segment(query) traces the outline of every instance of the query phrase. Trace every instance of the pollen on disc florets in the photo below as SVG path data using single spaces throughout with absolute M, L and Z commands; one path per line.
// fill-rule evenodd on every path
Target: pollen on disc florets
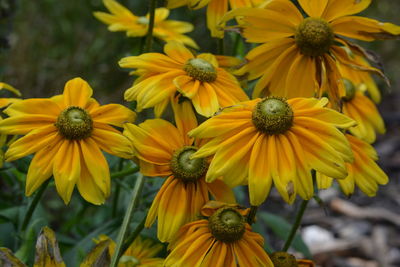
M 223 242 L 228 243 L 234 242 L 241 239 L 245 231 L 245 218 L 238 211 L 233 208 L 229 207 L 223 207 L 219 209 L 213 214 L 209 218 L 209 228 L 213 236 L 218 240 Z
M 199 58 L 192 58 L 194 59 L 189 59 L 185 64 L 183 68 L 184 71 L 186 71 L 187 75 L 193 78 L 202 82 L 211 82 L 215 81 L 217 77 L 217 73 L 216 70 L 213 65 L 209 62 L 203 59 Z
M 346 95 L 342 98 L 344 101 L 348 102 L 350 101 L 355 97 L 356 89 L 353 83 L 349 80 L 345 78 L 343 78 L 343 81 L 345 88 Z
M 255 127 L 260 131 L 269 135 L 280 134 L 285 132 L 290 129 L 293 123 L 293 111 L 292 109 L 285 99 L 276 97 L 268 97 L 259 102 L 255 107 L 252 114 L 252 120 Z
M 205 175 L 207 171 L 208 165 L 204 158 L 196 158 L 192 159 L 190 158 L 197 150 L 197 148 L 193 146 L 185 146 L 175 152 L 170 163 L 172 172 L 175 177 L 184 181 L 185 182 L 194 182 L 198 179 Z
M 90 136 L 92 132 L 93 128 L 93 122 L 91 117 L 87 111 L 79 107 L 75 106 L 71 106 L 66 109 L 60 113 L 55 124 L 60 134 L 67 139 L 74 140 L 78 140 L 86 138 Z
M 328 22 L 320 18 L 316 18 L 310 17 L 303 20 L 296 29 L 295 38 L 296 43 L 300 50 L 302 54 L 309 56 L 314 57 L 320 56 L 328 52 L 334 41 L 334 33 L 331 27 Z
M 270 258 L 273 263 L 275 267 L 297 267 L 298 265 L 295 257 L 287 252 L 279 251 L 280 252 L 275 252 L 270 255 Z

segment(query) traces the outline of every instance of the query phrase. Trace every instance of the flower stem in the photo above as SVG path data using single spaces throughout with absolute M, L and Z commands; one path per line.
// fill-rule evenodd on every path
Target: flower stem
M 147 216 L 147 215 L 143 217 L 142 221 L 138 224 L 136 228 L 125 240 L 120 251 L 120 256 L 122 256 L 132 243 L 144 228 L 145 223 Z
M 222 38 L 218 38 L 217 41 L 218 55 L 224 55 L 224 39 Z
M 120 230 L 117 239 L 117 243 L 116 248 L 112 257 L 112 259 L 110 267 L 116 267 L 118 263 L 119 259 L 121 255 L 121 250 L 130 222 L 133 212 L 137 205 L 140 197 L 144 182 L 144 178 L 142 174 L 139 174 L 136 181 L 135 186 L 132 192 L 132 194 L 131 201 L 125 214 L 125 216 Z
M 25 231 L 36 208 L 42 196 L 50 181 L 50 178 L 49 178 L 42 184 L 37 192 L 34 197 L 32 201 L 29 205 L 26 213 L 24 217 L 23 222 L 21 228 L 21 232 Z
M 247 223 L 251 225 L 252 224 L 255 222 L 255 218 L 258 208 L 258 206 L 251 206 L 250 211 L 247 217 Z
M 299 209 L 296 215 L 295 221 L 292 227 L 288 237 L 286 241 L 282 250 L 286 252 L 289 248 L 290 247 L 293 240 L 301 223 L 302 218 L 308 204 L 309 200 L 303 200 Z
M 149 5 L 149 16 L 150 14 L 149 20 L 149 24 L 147 33 L 146 38 L 145 52 L 149 52 L 152 50 L 153 36 L 154 23 L 155 19 L 155 14 L 156 4 L 157 0 L 149 0 L 150 4 Z
M 139 167 L 137 165 L 136 167 L 128 169 L 113 173 L 112 175 L 111 173 L 111 179 L 121 178 L 131 174 L 135 173 L 139 171 Z

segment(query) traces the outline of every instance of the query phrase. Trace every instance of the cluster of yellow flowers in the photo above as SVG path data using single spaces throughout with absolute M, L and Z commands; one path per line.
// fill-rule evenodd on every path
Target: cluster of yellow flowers
M 148 228 L 158 219 L 157 236 L 160 241 L 169 243 L 170 254 L 165 260 L 145 266 L 275 266 L 263 248 L 263 237 L 251 231 L 251 211 L 237 204 L 231 188 L 247 184 L 251 207 L 263 204 L 273 185 L 286 203 L 293 203 L 297 195 L 306 200 L 313 198 L 315 187 L 326 190 L 336 179 L 345 195 L 352 195 L 356 184 L 367 196 L 375 196 L 379 184 L 386 184 L 389 179 L 376 163 L 378 157 L 372 145 L 378 133 L 385 133 L 385 126 L 375 105 L 381 98 L 379 90 L 371 77 L 372 73 L 385 77 L 380 70 L 369 65 L 367 52 L 347 38 L 369 41 L 400 36 L 400 26 L 354 15 L 367 8 L 372 0 L 298 0 L 301 10 L 289 0 L 167 0 L 167 8 L 156 8 L 153 35 L 165 41 L 164 53 L 153 52 L 122 58 L 119 63 L 122 68 L 134 69 L 133 74 L 138 76 L 131 87 L 125 91 L 125 100 L 137 102 L 136 113 L 148 108 L 154 108 L 155 118 L 134 125 L 135 112 L 119 104 L 100 105 L 92 96 L 92 88 L 80 77 L 66 82 L 63 94 L 47 99 L 29 99 L 17 101 L 3 111 L 10 117 L 0 121 L 0 134 L 25 135 L 11 144 L 4 157 L 9 162 L 34 153 L 26 179 L 26 195 L 30 195 L 45 181 L 53 175 L 58 193 L 67 205 L 76 184 L 82 198 L 94 204 L 103 204 L 110 193 L 110 176 L 108 164 L 101 151 L 127 159 L 137 159 L 142 175 L 153 177 L 167 177 L 149 209 L 145 224 Z M 198 49 L 197 44 L 185 34 L 194 28 L 189 22 L 167 20 L 170 9 L 186 5 L 193 10 L 207 6 L 207 25 L 213 37 L 223 38 L 224 30 L 237 31 L 250 43 L 260 43 L 245 55 L 244 63 L 233 57 L 194 52 L 185 45 Z M 103 0 L 110 13 L 94 12 L 95 17 L 109 25 L 109 31 L 126 31 L 128 36 L 146 36 L 151 16 L 138 17 L 114 0 Z M 238 77 L 257 81 L 252 94 L 242 89 Z M 169 104 L 173 111 L 175 124 L 160 118 Z M 233 18 L 238 25 L 227 24 Z M 205 122 L 198 125 L 198 118 Z

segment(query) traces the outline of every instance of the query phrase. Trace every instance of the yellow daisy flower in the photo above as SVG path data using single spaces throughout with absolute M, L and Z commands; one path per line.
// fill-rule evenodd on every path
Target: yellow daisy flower
M 118 267 L 162 267 L 163 265 L 164 259 L 155 257 L 162 249 L 164 245 L 154 242 L 150 239 L 144 239 L 139 236 L 138 235 L 129 247 L 119 260 Z M 98 243 L 104 240 L 110 240 L 109 251 L 111 258 L 114 253 L 116 248 L 116 243 L 112 239 L 105 235 L 100 235 L 98 239 L 94 242 Z
M 5 155 L 6 161 L 12 161 L 34 153 L 26 178 L 26 195 L 30 196 L 42 183 L 53 175 L 55 180 L 56 189 L 66 204 L 70 201 L 71 195 L 76 184 L 80 193 L 85 200 L 94 204 L 103 204 L 110 192 L 110 176 L 108 164 L 101 150 L 120 157 L 133 158 L 133 149 L 128 139 L 124 137 L 121 133 L 110 125 L 121 127 L 124 122 L 132 122 L 135 118 L 135 113 L 122 105 L 112 104 L 100 106 L 96 100 L 91 98 L 92 90 L 88 83 L 80 78 L 75 78 L 66 83 L 63 95 L 58 95 L 51 98 L 31 99 L 22 100 L 12 104 L 3 112 L 11 117 L 0 122 L 0 132 L 4 134 L 25 135 L 10 146 Z
M 149 14 L 140 17 L 134 15 L 130 10 L 113 0 L 103 0 L 104 4 L 111 13 L 111 14 L 103 12 L 95 12 L 93 13 L 95 17 L 104 23 L 109 25 L 109 31 L 126 31 L 127 37 L 142 37 L 147 34 L 149 22 Z M 194 40 L 184 34 L 193 31 L 193 25 L 187 22 L 172 20 L 166 20 L 169 15 L 169 10 L 165 8 L 157 8 L 155 11 L 155 19 L 153 32 L 153 36 L 164 41 L 176 41 L 197 49 L 198 47 Z
M 140 75 L 131 88 L 127 89 L 125 93 L 125 99 L 128 101 L 137 101 L 137 111 L 147 108 L 154 107 L 156 116 L 160 116 L 172 97 L 178 92 L 191 100 L 197 112 L 203 116 L 210 117 L 221 108 L 235 104 L 248 99 L 235 77 L 219 65 L 222 58 L 222 64 L 227 64 L 228 60 L 223 56 L 216 56 L 206 53 L 195 56 L 185 47 L 181 44 L 176 42 L 168 42 L 164 47 L 164 51 L 166 55 L 158 53 L 146 53 L 139 56 L 134 56 L 123 58 L 119 63 L 122 68 L 134 68 L 138 70 L 135 73 Z
M 188 158 L 202 146 L 202 142 L 188 137 L 187 132 L 197 126 L 197 121 L 189 101 L 184 101 L 181 105 L 174 102 L 173 106 L 175 115 L 175 120 L 177 127 L 162 119 L 155 119 L 147 120 L 138 126 L 131 124 L 126 124 L 124 134 L 131 140 L 137 151 L 137 155 L 140 160 L 140 171 L 147 176 L 164 176 L 168 177 L 157 194 L 148 213 L 145 226 L 150 227 L 158 216 L 158 239 L 163 242 L 171 240 L 182 225 L 196 219 L 202 206 L 209 200 L 209 192 L 217 199 L 227 202 L 235 202 L 233 194 L 229 188 L 220 180 L 216 180 L 211 183 L 206 183 L 204 178 L 208 167 L 208 162 L 202 158 L 192 159 Z
M 348 175 L 345 179 L 337 180 L 343 193 L 347 195 L 353 194 L 356 185 L 360 188 L 363 193 L 370 197 L 375 196 L 378 189 L 378 185 L 385 185 L 388 181 L 388 177 L 376 163 L 378 156 L 374 148 L 367 143 L 349 134 L 345 134 L 351 146 L 354 155 L 354 159 L 353 163 L 347 163 Z M 318 187 L 321 189 L 327 189 L 332 185 L 333 179 L 325 175 L 319 174 L 317 176 Z
M 175 239 L 170 244 L 168 248 L 172 250 L 164 263 L 165 267 L 174 266 L 194 266 L 198 267 L 219 266 L 229 267 L 242 266 L 249 266 L 265 267 L 274 266 L 270 259 L 263 248 L 263 240 L 262 236 L 251 231 L 250 225 L 246 222 L 245 218 L 248 213 L 249 209 L 243 210 L 237 205 L 231 205 L 215 201 L 211 201 L 201 209 L 201 214 L 207 218 L 189 223 L 183 226 L 179 231 Z
M 359 90 L 358 90 L 350 80 L 346 79 L 345 78 L 344 82 L 346 90 L 346 95 L 343 99 L 342 112 L 349 117 L 353 119 L 357 122 L 357 125 L 348 129 L 352 134 L 369 143 L 375 142 L 376 138 L 376 131 L 380 134 L 384 134 L 386 130 L 382 117 L 380 115 L 378 110 L 373 102 Z
M 210 138 L 209 142 L 200 148 L 192 157 L 203 157 L 214 155 L 206 176 L 206 181 L 210 182 L 223 175 L 223 180 L 231 187 L 243 184 L 248 184 L 251 205 L 258 206 L 267 198 L 273 181 L 275 186 L 285 201 L 289 203 L 293 202 L 297 192 L 303 199 L 310 199 L 313 195 L 313 183 L 310 170 L 314 169 L 335 178 L 345 178 L 347 174 L 345 163 L 353 160 L 352 153 L 347 140 L 341 131 L 335 127 L 344 128 L 353 126 L 355 122 L 346 116 L 332 109 L 323 107 L 329 102 L 326 98 L 319 99 L 294 98 L 286 100 L 276 97 L 270 97 L 240 103 L 233 107 L 225 109 L 218 115 L 207 120 L 194 130 L 190 131 L 189 135 L 198 138 Z
M 375 103 L 379 103 L 381 100 L 381 95 L 380 91 L 375 82 L 372 76 L 369 72 L 364 71 L 355 69 L 351 67 L 342 64 L 338 64 L 338 67 L 343 78 L 350 80 L 356 88 L 364 93 L 368 93 L 368 94 Z M 351 58 L 359 65 L 365 65 L 369 66 L 368 61 L 363 57 L 359 55 L 352 53 L 348 53 Z
M 263 0 L 167 0 L 167 8 L 173 9 L 179 7 L 186 5 L 192 9 L 199 9 L 204 7 L 208 4 L 207 11 L 207 27 L 211 32 L 211 37 L 223 38 L 224 36 L 223 25 L 219 25 L 220 21 L 224 14 L 228 12 L 229 8 L 227 7 L 229 6 L 231 10 L 242 7 L 254 7 L 260 4 Z
M 383 75 L 379 70 L 365 65 L 361 66 L 348 55 L 338 44 L 344 45 L 356 53 L 360 53 L 359 49 L 343 37 L 369 41 L 378 39 L 393 38 L 400 35 L 400 27 L 390 23 L 384 23 L 371 19 L 352 15 L 358 13 L 367 8 L 371 0 L 352 1 L 348 0 L 298 0 L 299 4 L 309 17 L 304 18 L 302 14 L 290 0 L 272 0 L 267 3 L 264 8 L 239 8 L 228 13 L 222 20 L 226 21 L 239 16 L 241 23 L 233 28 L 239 28 L 245 38 L 251 43 L 261 43 L 263 44 L 251 50 L 246 57 L 246 64 L 238 70 L 237 74 L 242 75 L 248 72 L 250 81 L 261 76 L 254 89 L 253 97 L 269 95 L 283 96 L 287 98 L 321 96 L 321 88 L 327 88 L 331 99 L 336 103 L 340 102 L 340 97 L 345 94 L 343 84 L 336 82 L 342 78 L 335 62 Z

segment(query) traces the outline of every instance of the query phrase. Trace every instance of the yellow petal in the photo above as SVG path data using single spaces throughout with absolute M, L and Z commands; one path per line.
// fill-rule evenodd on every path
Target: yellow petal
M 178 42 L 174 41 L 169 41 L 164 47 L 164 53 L 170 57 L 171 58 L 183 64 L 185 64 L 189 59 L 194 58 L 193 54 L 182 44 Z
M 270 166 L 268 158 L 268 137 L 260 134 L 253 147 L 250 158 L 249 167 L 249 176 L 248 181 L 250 200 L 251 205 L 258 206 L 262 204 L 265 200 L 270 190 L 272 183 L 272 177 L 270 177 L 270 173 L 269 168 L 274 166 Z
M 129 140 L 124 136 L 120 133 L 115 132 L 115 130 L 107 130 L 98 128 L 94 128 L 91 137 L 97 144 L 101 149 L 110 154 L 120 157 L 130 159 L 134 157 L 134 151 L 132 146 Z M 109 126 L 111 129 L 113 127 Z
M 89 100 L 93 93 L 93 91 L 89 84 L 84 80 L 80 78 L 75 78 L 70 80 L 65 84 L 63 96 L 64 96 L 64 102 L 67 107 L 72 106 L 78 106 L 82 108 L 85 108 Z
M 60 147 L 63 142 L 63 139 L 60 135 L 49 142 L 47 146 L 42 149 L 35 154 L 29 166 L 26 181 L 25 195 L 29 196 L 45 181 L 50 178 L 53 173 L 53 169 L 54 159 L 59 151 Z
M 79 149 L 78 141 L 70 140 L 65 139 L 61 145 L 54 159 L 53 172 L 56 188 L 58 193 L 64 201 L 65 205 L 69 203 L 71 196 L 77 180 L 79 179 L 81 171 L 81 157 Z
M 329 21 L 331 21 L 337 18 L 349 15 L 357 14 L 367 8 L 370 4 L 372 0 L 362 0 L 352 1 L 350 2 L 346 0 L 330 0 L 328 3 L 326 10 L 323 16 L 323 18 Z
M 109 105 L 104 105 L 94 109 L 90 112 L 91 118 L 92 116 L 93 121 L 109 124 L 111 124 L 115 126 L 122 127 L 124 123 L 131 122 L 133 122 L 136 118 L 136 113 L 125 107 L 121 105 L 117 104 L 107 104 Z
M 32 131 L 25 136 L 12 143 L 5 155 L 6 161 L 12 161 L 24 157 L 28 155 L 36 152 L 49 145 L 53 140 L 55 138 L 59 135 L 57 129 L 54 125 L 49 125 L 37 129 Z
M 300 5 L 307 14 L 311 17 L 321 17 L 326 7 L 329 0 L 299 0 L 299 3 Z

